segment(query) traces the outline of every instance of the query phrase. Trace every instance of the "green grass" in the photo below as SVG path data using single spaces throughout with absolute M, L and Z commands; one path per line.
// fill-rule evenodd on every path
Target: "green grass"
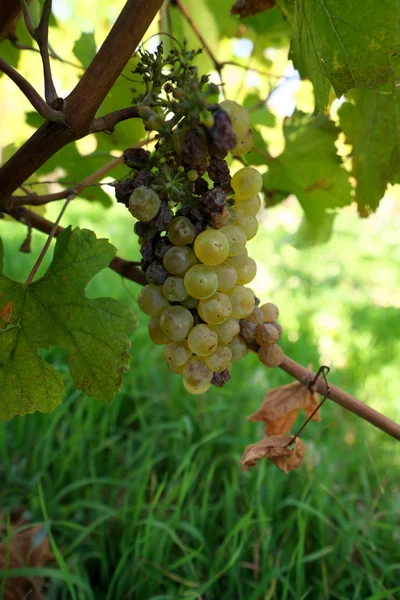
M 67 386 L 64 402 L 50 415 L 37 414 L 0 424 L 0 505 L 5 512 L 18 503 L 29 509 L 33 521 L 47 526 L 56 562 L 36 571 L 48 578 L 46 598 L 53 600 L 174 600 L 178 598 L 217 600 L 300 600 L 304 599 L 375 600 L 400 597 L 400 508 L 398 492 L 399 450 L 396 442 L 332 403 L 325 403 L 322 423 L 310 423 L 302 436 L 309 448 L 303 468 L 288 475 L 263 462 L 255 469 L 243 473 L 238 462 L 245 446 L 263 437 L 261 426 L 244 419 L 259 406 L 267 389 L 291 381 L 281 370 L 265 370 L 252 354 L 235 367 L 232 381 L 221 390 L 214 389 L 204 396 L 191 397 L 163 364 L 162 349 L 149 343 L 143 317 L 132 339 L 131 372 L 125 375 L 123 389 L 111 406 L 102 405 L 72 388 L 62 349 L 52 349 L 47 358 L 61 370 Z M 261 274 L 256 283 L 257 294 L 280 305 L 284 330 L 283 349 L 302 364 L 327 362 L 332 368 L 330 380 L 395 419 L 400 418 L 397 400 L 400 383 L 398 364 L 400 334 L 398 268 L 399 253 L 398 238 L 399 216 L 383 226 L 379 218 L 365 223 L 346 213 L 340 217 L 337 234 L 328 245 L 300 252 L 285 242 L 289 227 L 283 209 L 269 217 L 259 241 L 252 244 L 252 253 L 260 260 Z M 108 231 L 107 217 L 79 202 L 70 211 L 71 222 L 95 220 L 96 230 L 122 248 L 122 255 L 133 256 L 136 251 L 130 225 L 118 218 Z M 128 282 L 124 286 L 115 274 L 106 270 L 90 284 L 89 295 L 112 295 L 132 304 L 139 288 Z M 43 238 L 34 235 L 34 254 L 27 258 L 6 254 L 6 272 L 21 280 L 26 275 Z M 0 224 L 7 250 L 20 244 L 24 234 L 21 227 Z M 3 579 L 18 573 L 2 572 Z

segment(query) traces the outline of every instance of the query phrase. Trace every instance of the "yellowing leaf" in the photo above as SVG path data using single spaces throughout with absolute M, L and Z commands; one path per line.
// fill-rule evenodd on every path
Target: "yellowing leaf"
M 262 406 L 254 413 L 247 418 L 252 421 L 263 421 L 266 434 L 274 436 L 290 431 L 295 422 L 300 411 L 304 409 L 308 418 L 319 404 L 319 395 L 316 393 L 311 393 L 308 388 L 299 382 L 295 382 L 269 390 L 264 399 Z M 312 420 L 320 421 L 321 417 L 318 411 L 312 418 Z
M 300 438 L 296 438 L 293 450 L 288 447 L 293 436 L 271 436 L 247 447 L 240 462 L 244 466 L 245 470 L 252 467 L 256 466 L 257 460 L 264 458 L 271 460 L 278 468 L 287 473 L 300 467 L 302 463 L 306 448 L 305 444 Z

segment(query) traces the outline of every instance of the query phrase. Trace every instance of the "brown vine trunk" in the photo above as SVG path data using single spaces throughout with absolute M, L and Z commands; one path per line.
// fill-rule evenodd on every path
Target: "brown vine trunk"
M 91 123 L 97 111 L 126 64 L 135 51 L 137 47 L 162 4 L 162 0 L 128 0 L 106 39 L 88 68 L 76 86 L 65 100 L 63 111 L 66 121 L 66 125 L 46 122 L 17 152 L 0 170 L 0 206 L 8 208 L 11 194 L 20 186 L 42 165 L 59 150 L 72 141 L 83 137 L 89 133 Z

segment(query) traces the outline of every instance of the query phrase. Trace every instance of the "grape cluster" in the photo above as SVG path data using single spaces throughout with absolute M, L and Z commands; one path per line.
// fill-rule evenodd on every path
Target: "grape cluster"
M 148 328 L 153 343 L 164 345 L 164 357 L 170 370 L 183 376 L 183 383 L 187 391 L 197 395 L 206 392 L 211 384 L 222 386 L 229 380 L 232 363 L 246 355 L 249 345 L 258 343 L 260 359 L 269 366 L 275 366 L 282 359 L 280 347 L 275 345 L 280 335 L 276 307 L 268 304 L 258 307 L 254 292 L 247 286 L 255 277 L 257 268 L 254 260 L 247 255 L 246 242 L 255 236 L 258 228 L 257 214 L 261 205 L 260 195 L 262 179 L 258 171 L 251 167 L 244 167 L 230 177 L 228 166 L 223 158 L 228 150 L 235 156 L 243 155 L 251 149 L 253 139 L 248 112 L 234 101 L 223 101 L 214 113 L 210 129 L 205 136 L 201 129 L 190 129 L 191 136 L 185 136 L 183 146 L 184 168 L 180 167 L 193 192 L 190 203 L 182 196 L 177 203 L 166 202 L 151 186 L 139 185 L 129 195 L 129 210 L 138 221 L 134 228 L 140 236 L 143 266 L 149 283 L 141 291 L 138 298 L 139 308 L 150 317 Z M 165 235 L 161 235 L 155 221 L 163 210 L 163 202 Z M 209 190 L 207 180 L 199 177 L 207 170 L 214 187 Z M 197 192 L 197 202 L 192 201 Z
M 135 147 L 124 152 L 124 163 L 133 170 L 129 177 L 115 184 L 116 199 L 125 204 L 136 221 L 134 229 L 139 238 L 141 262 L 148 284 L 143 287 L 138 297 L 139 308 L 149 317 L 148 330 L 153 343 L 164 345 L 164 356 L 169 370 L 182 375 L 185 388 L 193 394 L 205 393 L 211 384 L 222 386 L 229 380 L 233 362 L 242 358 L 251 347 L 258 348 L 261 360 L 271 366 L 278 364 L 280 348 L 276 344 L 280 334 L 273 305 L 259 307 L 253 291 L 247 286 L 256 276 L 256 262 L 247 254 L 246 243 L 256 235 L 258 227 L 257 214 L 261 205 L 262 176 L 252 167 L 243 167 L 231 177 L 226 159 L 228 153 L 240 157 L 250 150 L 254 141 L 248 112 L 234 101 L 226 100 L 219 104 L 211 104 L 207 97 L 215 92 L 204 77 L 198 78 L 196 68 L 188 65 L 189 55 L 170 54 L 163 58 L 161 45 L 154 59 L 146 54 L 139 70 L 148 73 L 153 85 L 153 93 L 144 99 L 152 105 L 140 107 L 146 129 L 155 129 L 158 140 L 152 153 Z

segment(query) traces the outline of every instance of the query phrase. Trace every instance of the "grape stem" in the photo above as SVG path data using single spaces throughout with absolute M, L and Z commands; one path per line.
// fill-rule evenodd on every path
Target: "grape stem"
M 326 397 L 332 400 L 347 410 L 369 422 L 395 439 L 400 441 L 400 426 L 390 419 L 357 399 L 338 387 L 330 383 L 327 391 L 326 385 L 323 379 L 315 378 L 315 374 L 302 366 L 290 358 L 285 356 L 279 367 L 301 383 L 315 379 L 314 385 L 317 392 Z

